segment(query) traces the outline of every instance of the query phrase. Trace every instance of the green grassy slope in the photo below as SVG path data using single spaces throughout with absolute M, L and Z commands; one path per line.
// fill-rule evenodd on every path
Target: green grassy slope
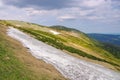
M 0 26 L 0 80 L 30 80 L 31 76 L 31 73 L 25 69 L 25 67 L 14 55 L 14 51 L 10 48 L 12 48 L 9 43 L 9 40 L 8 42 L 5 36 L 2 32 L 2 26 Z
M 8 25 L 10 25 L 3 21 L 0 21 L 0 80 L 67 80 L 63 77 L 62 77 L 60 73 L 50 65 L 45 63 L 46 62 L 41 61 L 36 59 L 30 55 L 27 51 L 20 43 L 13 39 L 8 36 L 7 37 L 6 31 L 8 27 L 7 28 L 6 24 Z
M 120 53 L 118 49 L 114 48 L 114 52 L 113 50 L 111 53 L 110 49 L 113 47 L 111 47 L 108 49 L 110 50 L 106 49 L 107 44 L 105 47 L 103 44 L 96 41 L 90 38 L 85 34 L 77 30 L 69 28 L 67 28 L 63 26 L 56 26 L 48 27 L 34 24 L 18 21 L 8 21 L 4 23 L 8 26 L 12 26 L 21 30 L 24 32 L 25 32 L 31 35 L 37 39 L 44 42 L 48 44 L 64 51 L 65 51 L 76 54 L 79 56 L 80 56 L 85 59 L 87 58 L 89 60 L 93 60 L 93 62 L 99 63 L 109 68 L 113 67 L 111 68 L 115 70 L 120 70 L 120 59 L 118 56 L 117 59 L 115 54 L 116 54 L 115 50 L 116 51 L 119 53 Z M 59 35 L 55 35 L 49 31 L 52 30 L 56 31 L 60 33 Z

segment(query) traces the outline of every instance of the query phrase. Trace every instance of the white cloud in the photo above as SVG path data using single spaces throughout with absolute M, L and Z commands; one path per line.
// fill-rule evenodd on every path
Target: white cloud
M 0 7 L 4 5 L 3 4 L 0 0 Z
M 58 13 L 54 15 L 58 17 L 56 18 L 59 18 L 60 21 L 72 19 L 70 20 L 80 19 L 84 19 L 93 20 L 97 21 L 96 20 L 104 22 L 102 21 L 110 21 L 110 18 L 113 22 L 119 19 L 115 19 L 119 17 L 120 16 L 115 17 L 117 16 L 115 15 L 119 15 L 120 10 L 117 10 L 117 11 L 111 7 L 114 5 L 110 4 L 113 2 L 110 0 L 88 0 L 78 1 L 80 0 L 76 1 L 77 4 L 76 5 L 80 4 L 79 6 L 71 7 L 67 8 L 59 9 L 55 11 L 51 11 L 51 12 L 56 13 Z M 88 7 L 86 8 L 88 9 L 84 8 L 84 7 Z M 73 2 L 72 6 L 74 4 Z M 80 6 L 85 6 L 83 7 Z M 112 18 L 114 19 L 111 19 Z
M 52 15 L 56 16 L 58 14 L 59 10 L 46 10 L 40 9 L 36 9 L 29 7 L 27 8 L 23 8 L 27 13 L 27 15 L 31 17 L 32 16 L 42 16 L 47 15 L 45 16 L 50 15 L 48 16 Z
M 106 21 L 111 20 L 113 21 L 120 20 L 120 10 L 115 8 L 111 8 L 116 4 L 112 4 L 112 1 L 110 0 L 74 0 L 72 1 L 74 2 L 69 4 L 73 7 L 68 7 L 57 9 L 46 10 L 42 9 L 41 11 L 41 9 L 37 9 L 33 7 L 20 8 L 14 7 L 16 6 L 12 6 L 8 5 L 10 6 L 3 4 L 0 0 L 0 7 L 4 8 L 2 10 L 1 8 L 0 15 L 1 13 L 0 18 L 5 19 L 9 19 L 26 20 L 30 19 L 28 20 L 34 20 L 31 18 L 37 18 L 38 20 L 38 18 L 42 19 L 40 18 L 46 19 L 50 17 L 55 17 L 52 19 L 60 20 L 58 21 L 70 20 L 83 19 L 103 21 L 103 20 Z M 117 3 L 115 2 L 113 3 L 116 3 L 117 6 Z
M 71 15 L 62 15 L 64 16 L 60 16 L 58 17 L 59 21 L 69 20 L 73 20 L 77 18 L 76 17 Z
M 0 10 L 0 19 L 4 19 L 7 20 L 5 19 L 12 20 L 21 20 L 28 21 L 29 20 L 27 16 L 26 15 L 25 11 L 22 9 L 17 8 L 14 6 L 10 6 L 3 4 L 0 6 L 1 7 Z M 0 2 L 0 4 L 1 4 L 1 3 Z
M 104 17 L 100 16 L 88 16 L 87 19 L 94 20 L 101 20 L 106 19 Z
M 102 5 L 106 3 L 106 1 L 104 0 L 83 0 L 82 5 L 82 6 L 89 7 L 97 7 Z
M 25 11 L 27 11 L 27 15 L 30 16 L 41 15 L 47 12 L 43 10 L 37 10 L 33 8 L 24 8 Z

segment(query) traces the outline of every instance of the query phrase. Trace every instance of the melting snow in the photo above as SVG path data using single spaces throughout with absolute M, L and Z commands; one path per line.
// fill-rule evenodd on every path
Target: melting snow
M 78 59 L 63 52 L 57 49 L 42 42 L 35 39 L 20 31 L 14 28 L 9 28 L 7 34 L 8 32 L 8 35 L 15 39 L 16 39 L 21 42 L 24 46 L 24 47 L 28 47 L 30 51 L 33 56 L 39 59 L 41 59 L 48 63 L 52 64 L 58 71 L 62 73 L 62 75 L 63 75 L 71 80 L 120 80 L 120 73 L 115 72 L 109 69 L 105 68 L 102 66 L 92 63 Z
M 54 34 L 55 35 L 57 35 L 61 33 L 51 30 L 49 31 Z
M 18 24 L 15 26 L 19 27 L 22 26 Z

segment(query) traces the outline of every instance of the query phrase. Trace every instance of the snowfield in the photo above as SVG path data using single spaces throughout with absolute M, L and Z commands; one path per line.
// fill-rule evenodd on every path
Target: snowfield
M 7 34 L 13 38 L 19 41 L 24 45 L 22 46 L 29 48 L 29 50 L 33 56 L 39 59 L 41 59 L 48 63 L 52 64 L 61 74 L 67 78 L 69 78 L 71 80 L 120 80 L 120 73 L 115 72 L 100 65 L 99 65 L 89 62 L 82 60 L 79 59 L 69 55 L 60 50 L 57 49 L 42 42 L 37 40 L 22 32 L 14 28 L 10 27 L 8 30 Z

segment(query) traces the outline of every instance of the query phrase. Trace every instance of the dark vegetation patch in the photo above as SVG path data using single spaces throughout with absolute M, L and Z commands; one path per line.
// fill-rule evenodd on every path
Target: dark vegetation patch
M 102 47 L 109 52 L 115 57 L 119 59 L 120 59 L 120 47 L 109 43 L 103 43 L 103 46 Z
M 53 35 L 46 32 L 41 31 L 37 30 L 34 30 L 30 28 L 29 30 L 27 27 L 27 29 L 19 27 L 19 29 L 23 31 L 24 32 L 26 32 L 30 34 L 35 36 L 35 38 L 50 45 L 58 49 L 69 51 L 69 52 L 77 54 L 83 57 L 86 57 L 91 59 L 100 61 L 108 63 L 112 65 L 119 66 L 119 65 L 112 62 L 107 61 L 103 59 L 98 58 L 92 55 L 86 53 L 78 49 L 74 48 L 70 46 L 65 45 L 61 42 L 63 41 L 55 37 L 53 37 Z

